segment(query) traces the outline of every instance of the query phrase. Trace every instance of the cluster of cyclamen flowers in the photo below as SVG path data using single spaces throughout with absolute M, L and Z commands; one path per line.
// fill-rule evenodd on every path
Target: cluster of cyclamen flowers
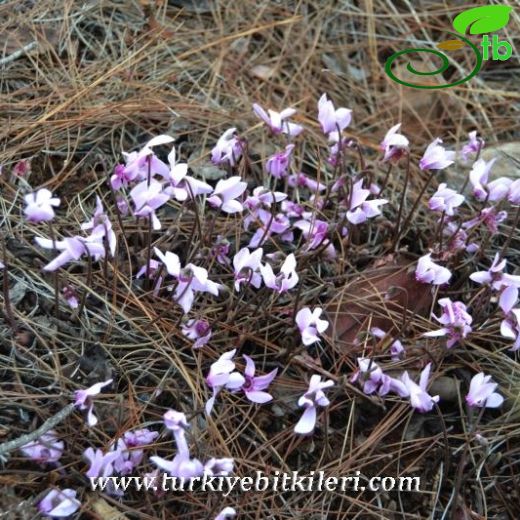
M 109 181 L 122 217 L 131 215 L 148 223 L 150 233 L 162 229 L 160 209 L 170 202 L 200 204 L 209 210 L 240 216 L 246 240 L 232 255 L 229 237 L 218 235 L 210 246 L 213 260 L 231 275 L 234 292 L 261 290 L 263 286 L 282 299 L 300 283 L 299 260 L 306 255 L 320 253 L 330 260 L 337 256 L 334 236 L 349 237 L 354 227 L 380 215 L 388 200 L 378 197 L 382 190 L 362 176 L 351 178 L 340 168 L 348 150 L 358 145 L 342 134 L 351 122 L 351 110 L 334 106 L 324 93 L 318 103 L 318 120 L 329 145 L 329 165 L 341 173 L 330 186 L 291 168 L 295 140 L 305 129 L 290 120 L 297 112 L 291 108 L 277 112 L 254 105 L 253 110 L 274 136 L 284 134 L 289 143 L 266 160 L 267 185 L 248 189 L 248 183 L 235 173 L 248 144 L 233 127 L 224 132 L 210 154 L 213 163 L 231 172 L 229 177 L 219 180 L 214 187 L 190 175 L 187 163 L 178 162 L 174 146 L 164 162 L 154 152 L 154 148 L 175 141 L 164 134 L 150 140 L 140 150 L 124 154 L 125 163 L 117 165 Z M 477 156 L 469 176 L 475 198 L 482 204 L 478 214 L 463 222 L 458 212 L 466 197 L 442 183 L 427 204 L 432 212 L 439 213 L 439 233 L 444 247 L 439 244 L 418 260 L 415 276 L 422 283 L 445 287 L 454 275 L 444 264 L 456 253 L 474 253 L 480 246 L 469 241 L 479 227 L 494 232 L 507 215 L 502 202 L 520 205 L 520 182 L 504 178 L 488 180 L 494 162 L 477 158 L 484 143 L 473 131 L 461 154 L 466 159 Z M 224 286 L 210 278 L 218 276 L 195 261 L 184 264 L 176 253 L 155 247 L 134 277 L 152 279 L 154 297 L 169 293 L 186 316 L 180 330 L 196 350 L 211 342 L 213 331 L 208 320 L 190 316 L 199 293 L 218 297 Z M 99 196 L 93 217 L 81 226 L 81 234 L 56 240 L 51 222 L 61 201 L 45 188 L 26 196 L 25 216 L 30 223 L 49 223 L 51 238 L 36 237 L 38 245 L 60 252 L 43 270 L 53 271 L 85 256 L 90 262 L 116 255 L 117 243 L 115 232 Z M 274 400 L 268 390 L 279 369 L 259 375 L 253 358 L 243 354 L 244 372 L 237 370 L 234 358 L 237 350 L 230 350 L 211 365 L 205 380 L 211 392 L 205 410 L 210 415 L 217 397 L 224 389 L 253 403 L 264 404 Z M 389 377 L 372 359 L 360 358 L 352 380 L 358 382 L 366 394 L 386 395 L 392 393 L 409 400 L 412 407 L 419 412 L 429 412 L 440 398 L 428 394 L 431 364 L 422 370 L 418 384 L 405 372 L 398 378 Z M 144 429 L 126 433 L 105 452 L 89 447 L 83 454 L 89 465 L 86 476 L 128 475 L 143 459 L 143 449 L 157 438 L 159 433 Z M 226 475 L 233 471 L 234 459 L 211 459 L 205 463 L 191 456 L 186 438 L 187 420 L 183 413 L 170 410 L 164 416 L 164 426 L 173 432 L 178 454 L 171 460 L 151 456 L 151 463 L 175 476 Z M 520 308 L 516 308 L 520 277 L 505 273 L 506 260 L 498 254 L 489 269 L 471 274 L 472 281 L 487 285 L 489 292 L 496 293 L 503 316 L 501 335 L 514 341 L 513 350 L 520 349 Z M 434 319 L 442 325 L 440 329 L 424 333 L 426 337 L 446 337 L 447 349 L 463 343 L 472 330 L 472 318 L 464 302 L 443 298 L 438 301 L 443 313 Z M 304 410 L 293 431 L 298 434 L 311 434 L 316 425 L 318 408 L 331 404 L 324 392 L 335 384 L 314 373 L 310 378 L 308 388 L 296 403 Z M 294 317 L 304 347 L 317 343 L 329 325 L 320 308 L 302 307 Z M 480 373 L 473 377 L 466 400 L 471 407 L 497 407 L 504 401 L 491 377 Z M 65 447 L 53 430 L 21 451 L 38 463 L 56 464 Z M 68 516 L 80 507 L 74 490 L 53 490 L 39 503 L 41 512 L 52 517 Z M 399 123 L 390 129 L 381 143 L 382 161 L 395 164 L 410 155 L 408 138 L 401 134 Z M 456 152 L 447 151 L 438 137 L 428 146 L 418 166 L 424 170 L 440 170 L 453 164 Z M 88 425 L 94 426 L 93 400 L 112 380 L 76 392 L 75 406 L 86 413 Z M 271 240 L 282 241 L 295 251 L 288 254 L 266 252 Z M 400 340 L 393 337 L 390 352 L 394 361 L 407 354 Z M 333 224 L 323 220 L 323 210 L 333 204 L 337 206 L 339 219 Z M 62 292 L 71 307 L 79 306 L 73 288 L 66 286 Z M 385 332 L 374 327 L 371 332 L 377 338 L 387 337 Z M 217 518 L 234 515 L 232 508 L 224 509 Z M 282 184 L 287 187 L 287 193 L 274 189 Z

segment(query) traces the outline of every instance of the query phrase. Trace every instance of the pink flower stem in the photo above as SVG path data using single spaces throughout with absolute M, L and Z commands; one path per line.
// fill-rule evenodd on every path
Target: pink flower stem
M 16 327 L 16 323 L 12 309 L 11 304 L 9 291 L 8 274 L 8 268 L 7 253 L 4 239 L 2 240 L 3 260 L 4 267 L 3 272 L 3 290 L 4 304 L 6 320 L 14 333 Z
M 56 270 L 53 277 L 54 281 L 55 303 L 54 308 L 56 320 L 59 318 L 59 275 L 58 270 Z M 51 221 L 48 221 L 49 234 L 50 234 L 53 246 L 53 249 L 56 249 L 56 237 Z
M 411 155 L 407 154 L 407 161 L 406 165 L 404 185 L 402 191 L 395 227 L 393 250 L 396 251 L 399 242 L 400 232 L 400 226 L 404 204 L 405 203 L 406 193 L 409 181 L 410 171 L 410 156 Z
M 404 235 L 406 232 L 410 222 L 426 190 L 433 178 L 435 174 L 436 170 L 431 170 L 430 174 L 422 188 L 413 205 L 401 228 L 400 235 Z

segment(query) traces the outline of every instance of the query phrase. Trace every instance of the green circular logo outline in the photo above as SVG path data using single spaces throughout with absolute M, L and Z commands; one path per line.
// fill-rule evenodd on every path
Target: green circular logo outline
M 414 75 L 425 76 L 432 76 L 443 72 L 449 67 L 449 61 L 447 56 L 439 50 L 426 48 L 415 48 L 402 50 L 395 53 L 388 58 L 385 64 L 385 73 L 394 81 L 405 86 L 422 89 L 440 89 L 447 88 L 459 85 L 468 81 L 476 75 L 480 70 L 482 65 L 483 59 L 478 47 L 466 38 L 459 34 L 448 32 L 448 33 L 463 41 L 471 47 L 477 59 L 476 65 L 469 75 L 455 82 L 443 85 L 420 85 L 406 82 L 400 79 L 393 73 L 392 68 L 393 63 L 399 56 L 415 52 L 427 52 L 435 55 L 442 59 L 442 65 L 434 71 L 425 72 L 417 71 L 409 62 L 406 69 Z

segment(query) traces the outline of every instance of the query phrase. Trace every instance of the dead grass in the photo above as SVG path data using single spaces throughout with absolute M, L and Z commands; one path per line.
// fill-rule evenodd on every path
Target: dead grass
M 334 339 L 308 351 L 301 349 L 290 318 L 296 306 L 327 304 L 391 249 L 392 221 L 372 223 L 336 265 L 314 257 L 305 264 L 302 294 L 273 302 L 268 291 L 199 302 L 215 333 L 211 346 L 195 353 L 180 332 L 181 311 L 167 297 L 152 299 L 130 276 L 144 261 L 142 230 L 131 219 L 125 220 L 117 260 L 108 264 L 108 280 L 99 265 L 89 286 L 82 268 L 69 269 L 67 280 L 88 296 L 83 316 L 73 319 L 63 307 L 57 319 L 53 314 L 53 280 L 40 271 L 46 258 L 31 240 L 41 230 L 24 222 L 19 208 L 24 181 L 12 182 L 2 177 L 1 232 L 7 248 L 12 305 L 17 328 L 13 334 L 6 320 L 0 328 L 0 442 L 31 431 L 70 402 L 72 390 L 114 376 L 118 393 L 103 395 L 96 407 L 101 423 L 88 430 L 81 415 L 75 413 L 57 429 L 66 443 L 65 476 L 29 465 L 16 453 L 0 473 L 6 511 L 21 503 L 13 518 L 31 518 L 33 509 L 25 501 L 55 484 L 79 489 L 85 518 L 101 518 L 96 495 L 87 489 L 81 452 L 88 446 L 106 447 L 125 430 L 157 424 L 168 407 L 183 410 L 192 420 L 191 442 L 196 456 L 234 456 L 241 476 L 259 471 L 325 471 L 330 475 L 421 475 L 422 493 L 245 493 L 222 499 L 219 495 L 181 494 L 159 498 L 143 493 L 128 494 L 121 504 L 105 496 L 106 501 L 129 518 L 213 518 L 224 505 L 235 505 L 240 518 L 506 519 L 519 517 L 520 368 L 498 333 L 499 321 L 483 308 L 478 330 L 464 346 L 448 353 L 437 343 L 420 339 L 429 322 L 409 309 L 401 339 L 410 351 L 405 361 L 388 368 L 417 370 L 430 356 L 436 363 L 435 378 L 448 374 L 466 387 L 471 376 L 480 370 L 494 374 L 509 402 L 502 414 L 486 413 L 478 429 L 489 445 L 469 442 L 467 413 L 460 394 L 441 405 L 444 425 L 437 414 L 417 415 L 406 405 L 366 397 L 347 381 L 361 352 L 384 353 L 366 344 L 339 347 Z M 518 61 L 488 62 L 476 80 L 457 88 L 437 91 L 411 90 L 391 82 L 382 71 L 385 58 L 406 45 L 432 43 L 465 2 L 366 2 L 236 2 L 141 1 L 35 2 L 9 1 L 0 6 L 3 59 L 0 80 L 0 162 L 7 173 L 20 159 L 31 159 L 30 186 L 51 188 L 64 200 L 56 226 L 63 235 L 72 234 L 91 212 L 95 192 L 113 207 L 106 181 L 122 150 L 131 150 L 156 133 L 175 135 L 184 158 L 193 157 L 195 171 L 207 164 L 206 154 L 224 129 L 236 125 L 249 139 L 254 162 L 251 174 L 261 178 L 260 163 L 271 151 L 250 108 L 253 101 L 274 108 L 294 106 L 308 129 L 300 157 L 305 170 L 320 171 L 316 151 L 325 144 L 315 120 L 317 98 L 326 91 L 338 105 L 355 110 L 351 133 L 363 146 L 369 161 L 388 127 L 401 120 L 417 158 L 430 140 L 440 135 L 450 146 L 466 139 L 466 132 L 477 127 L 489 144 L 518 140 Z M 233 396 L 222 396 L 210 421 L 202 414 L 208 391 L 201 376 L 221 352 L 235 348 L 256 355 L 265 372 L 277 366 L 283 369 L 274 386 L 275 408 L 252 406 Z M 205 263 L 207 250 L 201 240 L 211 229 L 214 237 L 236 221 L 201 213 L 202 237 L 191 211 L 173 204 L 170 217 L 163 219 L 165 232 L 154 236 L 154 245 Z M 295 403 L 311 373 L 320 373 L 338 382 L 320 429 L 313 438 L 295 438 L 291 430 L 297 418 Z M 426 249 L 432 238 L 432 219 L 420 208 L 401 246 L 413 255 Z M 359 297 L 355 304 L 371 320 L 382 316 L 401 327 L 401 311 Z M 453 294 L 467 301 L 477 292 L 466 283 L 470 267 L 461 262 Z M 393 172 L 385 195 L 397 205 L 404 173 Z M 415 169 L 403 214 L 407 215 L 424 180 Z M 513 232 L 510 221 L 488 245 L 487 258 Z M 514 13 L 506 34 L 518 49 L 518 15 Z M 156 449 L 165 458 L 175 453 L 166 433 Z M 518 267 L 516 231 L 508 255 L 511 268 Z M 230 273 L 212 264 L 220 281 L 230 281 Z M 372 174 L 381 181 L 385 171 L 371 162 Z M 456 174 L 456 183 L 463 184 L 465 172 Z M 458 469 L 464 456 L 467 464 L 461 476 Z M 351 156 L 352 168 L 358 168 L 358 157 Z M 28 51 L 10 59 L 20 48 Z

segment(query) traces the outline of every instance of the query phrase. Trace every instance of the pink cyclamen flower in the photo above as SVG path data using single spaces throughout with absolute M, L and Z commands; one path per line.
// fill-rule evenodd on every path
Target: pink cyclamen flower
M 494 158 L 489 161 L 485 161 L 484 159 L 480 159 L 475 162 L 469 174 L 469 178 L 473 188 L 473 195 L 480 201 L 486 200 L 493 201 L 498 201 L 503 199 L 508 195 L 512 180 L 508 178 L 504 177 L 499 178 L 491 182 L 488 182 L 490 171 L 496 160 L 496 158 Z
M 290 158 L 295 146 L 294 144 L 288 144 L 283 152 L 279 152 L 274 154 L 267 159 L 265 167 L 267 172 L 275 178 L 279 179 L 285 177 L 287 173 L 289 166 L 290 162 Z
M 45 464 L 57 462 L 61 457 L 63 453 L 64 447 L 63 441 L 58 440 L 57 433 L 53 430 L 49 430 L 49 431 L 40 436 L 37 440 L 31 442 L 21 447 L 20 450 L 25 456 L 40 464 Z
M 195 297 L 195 292 L 200 292 L 209 293 L 215 296 L 219 296 L 220 285 L 208 278 L 208 273 L 206 269 L 190 263 L 181 270 L 177 280 L 177 285 L 174 294 L 174 301 L 181 306 L 186 314 L 191 310 Z
M 352 110 L 344 108 L 335 109 L 334 105 L 331 100 L 328 99 L 326 94 L 323 94 L 318 101 L 318 118 L 323 132 L 328 135 L 332 132 L 340 132 L 350 125 Z
M 104 245 L 95 237 L 84 238 L 79 236 L 74 236 L 58 241 L 36 237 L 35 240 L 39 246 L 49 249 L 56 249 L 62 252 L 42 269 L 45 271 L 54 271 L 71 261 L 76 260 L 85 255 L 91 256 L 96 261 L 105 256 L 106 252 Z
M 211 152 L 211 160 L 216 165 L 229 164 L 232 168 L 238 161 L 242 154 L 242 142 L 237 136 L 236 128 L 227 129 L 218 140 Z
M 499 291 L 505 288 L 510 287 L 520 288 L 520 275 L 511 275 L 503 272 L 507 263 L 507 259 L 501 259 L 499 253 L 496 253 L 491 266 L 487 271 L 479 271 L 471 274 L 470 279 L 477 283 L 490 285 L 495 290 Z
M 168 410 L 164 415 L 164 423 L 166 427 L 172 431 L 175 439 L 177 449 L 177 453 L 173 460 L 169 460 L 156 456 L 150 457 L 150 461 L 173 476 L 184 478 L 190 478 L 202 475 L 204 471 L 203 464 L 197 459 L 190 457 L 189 448 L 185 436 L 185 432 L 189 425 L 184 413 L 173 410 Z
M 470 384 L 469 392 L 466 396 L 466 401 L 469 406 L 482 408 L 483 407 L 495 408 L 501 406 L 504 400 L 503 396 L 494 391 L 498 388 L 498 384 L 492 381 L 491 376 L 481 372 L 472 377 Z
M 282 265 L 279 274 L 275 275 L 272 267 L 268 264 L 260 265 L 260 269 L 264 283 L 267 287 L 274 290 L 280 294 L 290 290 L 296 286 L 299 280 L 298 274 L 296 272 L 296 257 L 291 253 L 286 259 Z
M 24 199 L 26 204 L 24 211 L 25 216 L 29 222 L 38 223 L 51 221 L 55 216 L 53 207 L 58 207 L 60 204 L 60 199 L 53 197 L 51 192 L 47 189 L 43 188 L 34 193 L 25 195 Z
M 229 507 L 226 507 L 216 516 L 214 520 L 228 520 L 235 517 L 237 513 L 235 509 L 231 507 L 227 506 Z
M 495 234 L 498 230 L 498 225 L 502 222 L 507 219 L 507 215 L 508 215 L 506 211 L 500 211 L 494 206 L 482 209 L 478 215 L 472 219 L 463 223 L 463 228 L 470 229 L 481 224 L 484 224 L 491 234 Z
M 331 403 L 325 395 L 324 390 L 335 385 L 332 380 L 327 380 L 321 381 L 321 376 L 317 375 L 313 375 L 310 380 L 308 390 L 298 399 L 298 406 L 306 408 L 304 412 L 294 429 L 295 433 L 304 435 L 310 433 L 314 430 L 317 416 L 317 406 L 325 407 Z
M 204 465 L 204 474 L 211 476 L 227 476 L 231 474 L 234 470 L 234 459 L 230 458 L 210 458 Z
M 243 205 L 237 200 L 247 188 L 247 183 L 242 181 L 240 176 L 234 176 L 227 179 L 223 179 L 219 180 L 211 195 L 207 200 L 207 201 L 212 207 L 219 208 L 223 211 L 230 214 L 244 211 L 243 210 Z
M 391 389 L 391 385 L 392 379 L 383 372 L 379 365 L 369 358 L 357 358 L 358 368 L 351 378 L 351 382 L 355 382 L 359 380 L 362 385 L 364 394 L 370 395 L 376 392 L 382 396 L 386 395 Z
M 98 421 L 93 412 L 93 402 L 92 398 L 100 393 L 102 389 L 112 383 L 114 379 L 110 379 L 102 383 L 97 383 L 88 388 L 83 390 L 79 390 L 75 391 L 75 405 L 81 410 L 88 410 L 87 415 L 87 422 L 89 426 L 95 426 Z
M 520 307 L 515 309 L 510 309 L 505 319 L 501 322 L 501 326 L 500 331 L 502 336 L 506 338 L 514 340 L 514 343 L 510 350 L 514 352 L 520 350 Z
M 83 458 L 87 460 L 89 464 L 89 468 L 85 474 L 88 478 L 107 477 L 112 476 L 114 472 L 114 463 L 120 455 L 119 450 L 104 452 L 100 449 L 94 449 L 91 447 L 87 447 L 83 453 Z
M 215 400 L 218 394 L 224 387 L 231 390 L 237 390 L 243 386 L 246 380 L 239 372 L 235 371 L 235 365 L 233 358 L 236 352 L 236 348 L 221 355 L 219 359 L 211 365 L 210 370 L 206 378 L 206 382 L 213 391 L 212 397 L 207 401 L 205 409 L 207 414 L 209 415 L 214 405 Z
M 195 341 L 191 348 L 197 349 L 202 347 L 207 344 L 211 337 L 212 333 L 211 328 L 209 324 L 206 320 L 200 320 L 190 319 L 186 324 L 182 326 L 182 334 L 190 339 Z
M 61 490 L 52 488 L 38 504 L 38 511 L 44 516 L 55 518 L 63 518 L 71 516 L 73 514 L 81 507 L 81 503 L 76 498 L 76 491 L 72 489 L 65 489 Z
M 296 322 L 301 334 L 303 344 L 306 346 L 310 345 L 320 340 L 318 335 L 324 332 L 329 327 L 329 322 L 319 318 L 323 311 L 319 306 L 312 311 L 307 307 L 303 307 L 296 315 Z
M 388 202 L 386 199 L 376 199 L 368 201 L 366 200 L 371 193 L 370 189 L 362 189 L 363 179 L 361 179 L 353 185 L 353 189 L 350 198 L 350 207 L 346 214 L 347 220 L 353 224 L 359 224 L 364 222 L 368 219 L 382 214 L 380 207 Z
M 520 205 L 520 179 L 515 179 L 517 180 L 513 181 L 509 187 L 509 191 L 507 197 L 509 202 L 514 205 Z
M 108 216 L 105 212 L 100 197 L 96 195 L 96 207 L 92 219 L 81 225 L 81 230 L 90 232 L 90 239 L 102 243 L 106 240 L 112 257 L 115 255 L 117 243 L 117 239 L 111 222 Z
M 397 392 L 402 397 L 409 397 L 411 406 L 418 411 L 422 413 L 429 412 L 439 400 L 439 396 L 432 396 L 428 394 L 427 389 L 431 366 L 431 362 L 422 370 L 420 377 L 419 384 L 413 382 L 406 371 L 401 377 L 400 380 L 403 386 L 398 389 Z
M 169 195 L 164 192 L 162 184 L 153 178 L 148 185 L 148 181 L 143 181 L 138 184 L 131 190 L 130 195 L 135 205 L 134 214 L 136 216 L 151 218 L 152 220 L 153 229 L 157 230 L 161 229 L 161 224 L 155 213 L 155 211 L 169 200 Z
M 422 170 L 440 170 L 445 168 L 454 163 L 455 156 L 455 152 L 451 151 L 446 151 L 444 147 L 439 144 L 443 141 L 437 137 L 427 148 L 423 156 L 420 161 L 419 165 Z
M 479 152 L 484 146 L 484 141 L 479 137 L 477 137 L 477 131 L 472 131 L 468 133 L 469 140 L 463 147 L 461 151 L 464 161 L 468 160 L 468 156 L 473 153 L 475 154 Z
M 398 133 L 402 123 L 398 123 L 391 128 L 386 134 L 383 140 L 380 144 L 380 148 L 384 153 L 383 161 L 397 161 L 408 151 L 409 141 L 404 135 Z
M 404 353 L 405 349 L 400 340 L 396 339 L 397 340 L 393 340 L 390 346 L 391 359 L 395 361 L 399 360 Z M 381 339 L 386 337 L 387 333 L 378 327 L 374 327 L 370 329 L 371 334 L 375 336 L 376 338 Z
M 242 355 L 246 362 L 246 367 L 244 371 L 245 377 L 245 381 L 241 388 L 241 389 L 249 400 L 254 403 L 262 404 L 271 401 L 273 398 L 270 394 L 265 391 L 277 375 L 278 369 L 274 369 L 269 373 L 262 376 L 255 376 L 256 370 L 254 361 L 248 355 Z
M 455 213 L 454 209 L 461 205 L 464 201 L 465 197 L 454 190 L 447 187 L 447 184 L 441 183 L 435 193 L 430 199 L 428 203 L 429 208 L 433 211 L 443 212 L 449 216 L 453 216 Z
M 292 187 L 304 187 L 308 189 L 313 192 L 326 190 L 326 185 L 322 184 L 301 172 L 290 175 L 288 178 L 288 185 Z
M 177 254 L 170 252 L 163 253 L 155 246 L 154 251 L 166 268 L 168 273 L 172 276 L 179 277 L 181 269 L 181 265 L 180 260 Z
M 429 283 L 435 285 L 442 285 L 449 282 L 452 274 L 448 269 L 437 264 L 431 260 L 431 254 L 428 254 L 421 257 L 418 261 L 417 267 L 415 272 L 415 276 L 417 280 L 423 283 Z
M 73 287 L 69 285 L 68 285 L 62 288 L 62 294 L 63 296 L 70 308 L 75 309 L 79 307 L 79 301 L 77 293 Z
M 260 287 L 262 279 L 260 274 L 261 262 L 263 254 L 263 248 L 258 248 L 251 253 L 248 248 L 243 248 L 236 253 L 233 259 L 234 277 L 234 285 L 235 291 L 239 292 L 242 283 L 249 283 L 254 287 L 258 289 Z
M 255 103 L 253 105 L 253 109 L 255 113 L 271 130 L 275 134 L 285 133 L 291 136 L 297 136 L 304 130 L 301 126 L 285 120 L 291 117 L 296 113 L 296 110 L 292 108 L 288 108 L 279 113 L 270 109 L 266 112 L 261 106 Z
M 187 175 L 188 167 L 187 163 L 180 163 L 176 162 L 176 153 L 174 146 L 168 156 L 168 160 L 170 167 L 166 180 L 170 184 L 164 188 L 164 193 L 178 201 L 182 202 L 193 196 L 208 194 L 212 192 L 212 187 L 208 184 Z
M 471 325 L 472 321 L 472 317 L 467 311 L 466 305 L 461 301 L 452 302 L 450 298 L 443 298 L 438 301 L 443 310 L 441 317 L 434 316 L 434 318 L 442 324 L 443 328 L 423 334 L 426 337 L 437 337 L 448 336 L 447 348 L 451 348 L 457 343 L 468 335 L 472 330 Z
M 298 221 L 294 223 L 294 227 L 302 230 L 302 234 L 308 243 L 307 247 L 311 250 L 317 248 L 326 242 L 324 241 L 331 242 L 327 239 L 327 235 L 329 226 L 327 222 L 316 218 L 311 218 L 310 220 L 304 219 Z

